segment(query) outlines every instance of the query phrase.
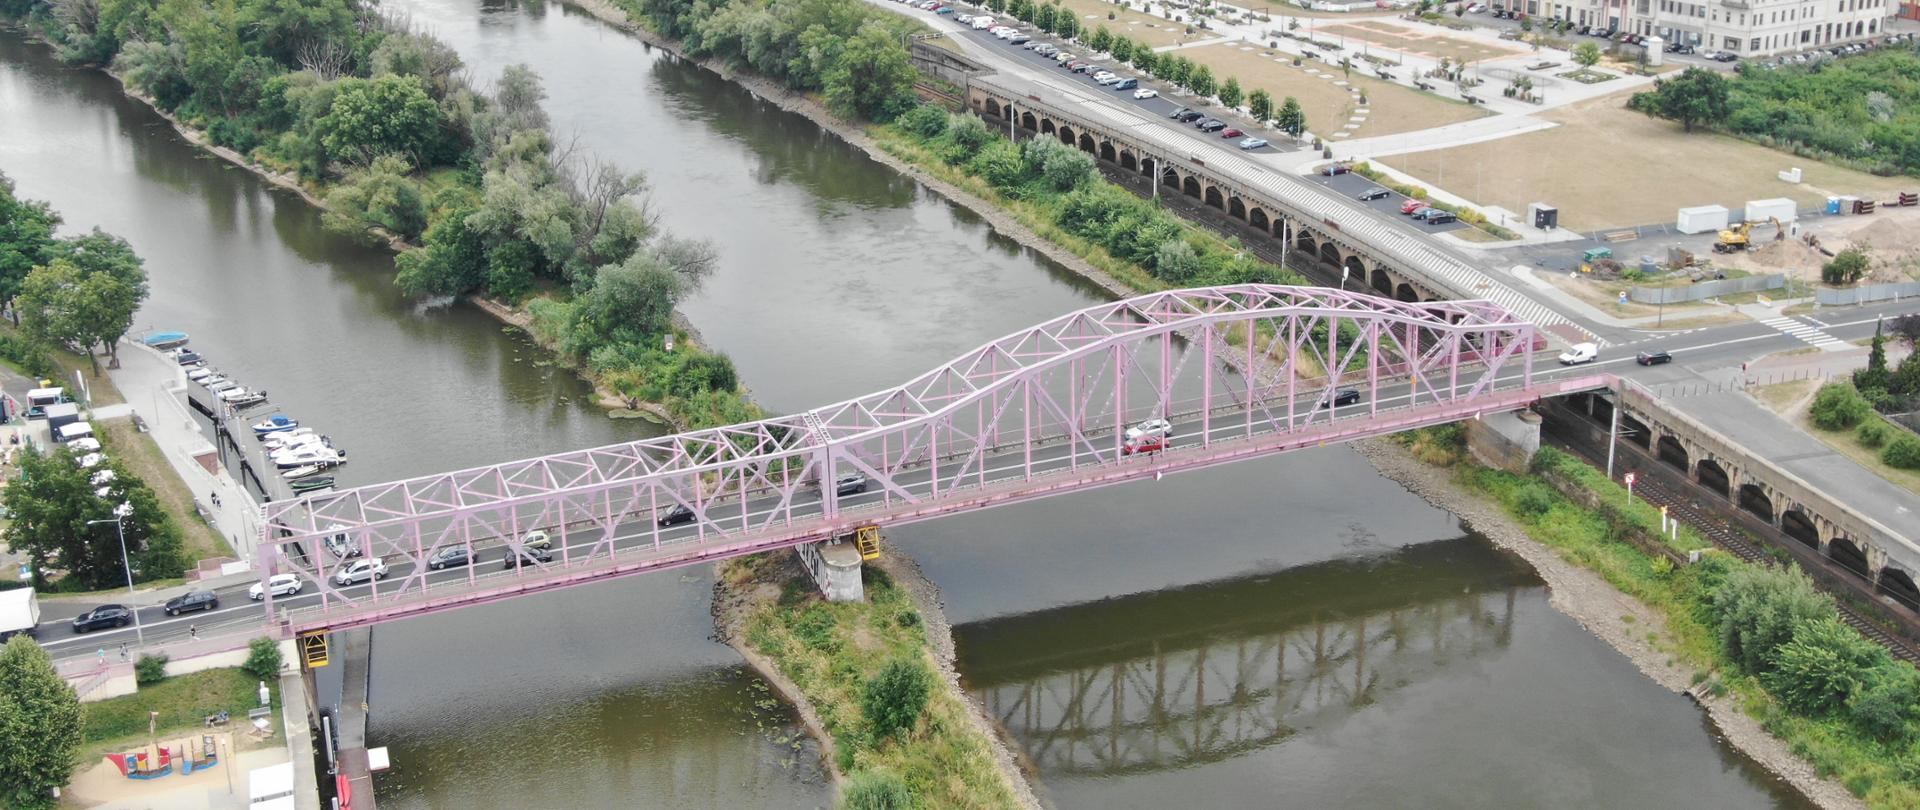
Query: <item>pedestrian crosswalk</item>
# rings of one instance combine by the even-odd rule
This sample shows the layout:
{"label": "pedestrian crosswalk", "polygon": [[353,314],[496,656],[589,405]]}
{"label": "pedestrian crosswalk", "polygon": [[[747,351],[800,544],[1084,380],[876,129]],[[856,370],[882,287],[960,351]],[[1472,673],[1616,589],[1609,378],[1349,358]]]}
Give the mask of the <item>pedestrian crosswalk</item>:
{"label": "pedestrian crosswalk", "polygon": [[1814,326],[1791,317],[1781,316],[1772,318],[1761,319],[1760,322],[1774,329],[1785,333],[1825,351],[1843,351],[1852,347],[1849,343],[1830,336]]}

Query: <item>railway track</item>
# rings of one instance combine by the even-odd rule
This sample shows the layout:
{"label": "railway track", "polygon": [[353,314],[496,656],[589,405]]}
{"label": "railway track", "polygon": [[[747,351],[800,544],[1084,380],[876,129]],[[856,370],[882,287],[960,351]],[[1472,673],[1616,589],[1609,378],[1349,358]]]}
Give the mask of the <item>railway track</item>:
{"label": "railway track", "polygon": [[[1735,529],[1727,519],[1703,508],[1656,475],[1641,475],[1633,488],[1634,494],[1653,504],[1666,507],[1671,515],[1722,549],[1744,561],[1757,562],[1770,560],[1774,557],[1742,532]],[[1920,648],[1893,634],[1843,600],[1834,600],[1841,619],[1867,639],[1887,649],[1895,658],[1920,665]],[[1591,448],[1555,435],[1555,444],[1597,466],[1604,461],[1595,457]]]}

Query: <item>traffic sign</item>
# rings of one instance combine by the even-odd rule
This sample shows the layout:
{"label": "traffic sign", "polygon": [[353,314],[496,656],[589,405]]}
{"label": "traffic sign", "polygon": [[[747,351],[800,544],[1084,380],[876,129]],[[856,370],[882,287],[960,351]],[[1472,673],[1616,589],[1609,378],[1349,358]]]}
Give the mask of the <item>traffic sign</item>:
{"label": "traffic sign", "polygon": [[1626,485],[1630,486],[1636,482],[1636,474],[1632,472],[1627,472],[1624,477],[1624,481]]}

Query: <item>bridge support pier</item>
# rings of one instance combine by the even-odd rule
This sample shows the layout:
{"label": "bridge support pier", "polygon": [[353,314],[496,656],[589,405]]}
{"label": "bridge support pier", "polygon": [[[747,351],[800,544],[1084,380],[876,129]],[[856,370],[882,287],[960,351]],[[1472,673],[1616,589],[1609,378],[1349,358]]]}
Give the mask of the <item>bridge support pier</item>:
{"label": "bridge support pier", "polygon": [[1488,414],[1465,422],[1468,449],[1474,458],[1485,465],[1518,473],[1525,472],[1529,467],[1531,460],[1540,447],[1541,416],[1529,410]]}
{"label": "bridge support pier", "polygon": [[795,548],[806,568],[829,602],[857,602],[864,601],[861,555],[851,539],[837,539],[825,542],[801,544]]}

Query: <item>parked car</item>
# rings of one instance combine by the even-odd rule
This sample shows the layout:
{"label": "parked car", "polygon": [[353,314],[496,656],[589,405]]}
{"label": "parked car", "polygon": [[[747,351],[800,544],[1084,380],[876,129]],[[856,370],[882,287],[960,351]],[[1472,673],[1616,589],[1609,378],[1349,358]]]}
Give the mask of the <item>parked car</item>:
{"label": "parked car", "polygon": [[1238,138],[1245,137],[1245,133],[1236,128],[1229,127],[1221,132],[1220,135],[1223,138]]}
{"label": "parked car", "polygon": [[1361,201],[1370,201],[1383,199],[1391,195],[1390,191],[1384,188],[1375,186],[1360,193],[1356,198]]}
{"label": "parked car", "polygon": [[954,13],[953,7],[941,6],[934,9],[934,13],[941,15],[950,15]]}
{"label": "parked car", "polygon": [[1671,43],[1666,46],[1666,50],[1670,53],[1681,54],[1691,54],[1695,53],[1695,49],[1693,45],[1685,43]]}
{"label": "parked car", "polygon": [[[289,573],[275,575],[268,580],[267,589],[275,597],[298,595],[304,585],[297,575]],[[258,601],[266,598],[261,584],[257,583],[249,587],[248,595],[251,600]]]}
{"label": "parked car", "polygon": [[1400,213],[1407,215],[1413,214],[1430,206],[1427,202],[1409,198],[1403,202],[1400,208]]}
{"label": "parked car", "polygon": [[1203,113],[1196,111],[1189,110],[1176,116],[1176,120],[1185,123],[1193,123],[1205,117]]}
{"label": "parked car", "polygon": [[337,586],[347,586],[370,580],[384,579],[388,573],[388,568],[382,559],[373,558],[354,561],[337,572],[332,579]]}
{"label": "parked car", "polygon": [[1221,121],[1209,119],[1196,125],[1200,131],[1210,133],[1215,133],[1227,128],[1227,124]]}
{"label": "parked car", "polygon": [[864,492],[867,488],[869,481],[864,474],[854,473],[839,477],[835,483],[836,496],[844,497]]}
{"label": "parked car", "polygon": [[1184,116],[1192,111],[1189,107],[1179,107],[1168,113],[1169,119],[1182,120]]}
{"label": "parked car", "polygon": [[1156,97],[1158,94],[1156,90],[1149,88],[1141,88],[1134,91],[1133,98],[1138,99],[1150,99]]}
{"label": "parked car", "polygon": [[1138,80],[1134,78],[1123,78],[1112,84],[1112,89],[1119,91],[1123,91],[1136,89],[1140,86]]}
{"label": "parked car", "polygon": [[1352,405],[1359,403],[1361,399],[1361,394],[1357,389],[1347,388],[1342,388],[1337,391],[1331,401],[1331,406],[1338,407]]}
{"label": "parked car", "polygon": [[1589,363],[1597,358],[1597,345],[1589,342],[1572,345],[1567,351],[1558,356],[1559,363],[1563,365],[1575,365]]}
{"label": "parked car", "polygon": [[1433,212],[1425,216],[1425,221],[1429,224],[1435,225],[1453,223],[1458,221],[1458,215],[1454,213],[1437,209],[1430,208],[1421,213]]}
{"label": "parked car", "polygon": [[1710,57],[1712,60],[1725,63],[1738,62],[1739,56],[1729,51],[1721,51]]}
{"label": "parked car", "polygon": [[1265,139],[1254,137],[1249,137],[1240,141],[1238,145],[1240,149],[1250,151],[1259,149],[1268,146],[1269,142]]}
{"label": "parked car", "polygon": [[176,616],[186,612],[213,610],[219,608],[219,601],[217,595],[210,591],[200,590],[195,590],[169,600],[164,605],[164,609],[167,615]]}
{"label": "parked car", "polygon": [[75,633],[84,633],[103,628],[125,627],[133,622],[133,612],[126,607],[117,603],[99,606],[75,617],[71,622]]}
{"label": "parked car", "polygon": [[1669,352],[1662,350],[1654,350],[1639,353],[1636,357],[1636,363],[1643,366],[1649,366],[1670,363],[1673,359]]}
{"label": "parked car", "polygon": [[1123,455],[1162,450],[1173,435],[1172,425],[1166,419],[1150,419],[1130,427],[1124,434],[1122,448]]}
{"label": "parked car", "polygon": [[971,26],[976,30],[989,30],[995,25],[995,21],[992,17],[977,16],[972,19]]}
{"label": "parked car", "polygon": [[1055,51],[1051,56],[1055,61],[1064,64],[1071,60],[1076,59],[1075,55],[1064,51]]}
{"label": "parked car", "polygon": [[973,15],[966,14],[956,15],[956,21],[962,24],[971,25],[974,18]]}
{"label": "parked car", "polygon": [[1428,220],[1440,213],[1447,213],[1439,209],[1428,205],[1420,208],[1412,213],[1412,217],[1416,220]]}
{"label": "parked car", "polygon": [[503,570],[510,570],[536,563],[551,563],[554,557],[550,551],[543,549],[523,548],[517,555],[509,549],[503,557]]}
{"label": "parked car", "polygon": [[1322,176],[1335,176],[1349,173],[1351,169],[1347,164],[1339,163],[1334,163],[1326,166],[1321,169]]}
{"label": "parked car", "polygon": [[1031,41],[1032,37],[1023,33],[1016,33],[1007,38],[1010,44],[1019,45]]}
{"label": "parked car", "polygon": [[656,522],[659,526],[664,527],[675,525],[681,523],[691,522],[695,517],[693,511],[685,505],[677,504],[662,513]]}
{"label": "parked car", "polygon": [[1092,72],[1096,66],[1089,62],[1082,62],[1070,67],[1070,70],[1075,73],[1086,74]]}
{"label": "parked car", "polygon": [[428,568],[432,570],[440,570],[446,568],[471,565],[474,561],[474,557],[468,548],[464,544],[443,548],[431,556],[428,561]]}
{"label": "parked car", "polygon": [[1045,56],[1050,56],[1054,53],[1058,52],[1058,48],[1049,44],[1041,44],[1031,49],[1037,54]]}

